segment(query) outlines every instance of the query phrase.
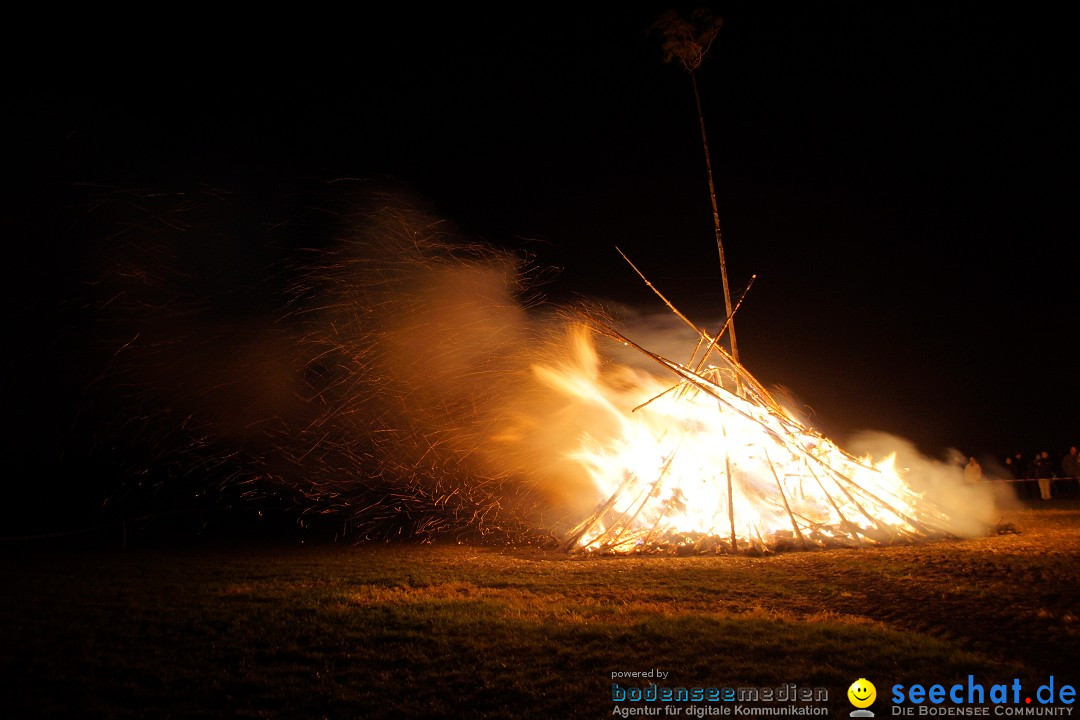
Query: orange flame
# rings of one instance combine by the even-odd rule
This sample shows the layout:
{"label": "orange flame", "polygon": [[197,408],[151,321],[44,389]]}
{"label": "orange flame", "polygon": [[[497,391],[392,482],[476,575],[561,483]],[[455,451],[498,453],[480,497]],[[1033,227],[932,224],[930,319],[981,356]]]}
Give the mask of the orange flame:
{"label": "orange flame", "polygon": [[[600,378],[600,361],[587,329],[579,326],[572,334],[575,360],[559,366],[535,365],[532,370],[543,383],[603,411],[619,429],[613,436],[584,435],[571,457],[588,471],[595,487],[597,510],[567,536],[570,549],[623,553],[689,547],[701,549],[771,549],[786,543],[809,545],[878,543],[927,537],[948,532],[948,511],[911,489],[892,455],[876,462],[856,459],[788,413],[737,363],[717,348],[718,363],[697,371],[638,348],[680,378],[677,384],[623,367],[618,378]],[[629,340],[606,326],[604,331],[633,346]]]}

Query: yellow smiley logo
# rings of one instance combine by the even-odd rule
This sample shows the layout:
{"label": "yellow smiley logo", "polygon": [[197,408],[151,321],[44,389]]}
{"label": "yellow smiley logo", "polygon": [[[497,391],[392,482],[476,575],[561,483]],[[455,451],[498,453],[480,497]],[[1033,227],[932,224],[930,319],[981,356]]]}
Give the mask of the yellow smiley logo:
{"label": "yellow smiley logo", "polygon": [[876,698],[876,689],[874,685],[864,678],[860,678],[849,687],[847,694],[851,704],[857,708],[866,708],[873,704]]}

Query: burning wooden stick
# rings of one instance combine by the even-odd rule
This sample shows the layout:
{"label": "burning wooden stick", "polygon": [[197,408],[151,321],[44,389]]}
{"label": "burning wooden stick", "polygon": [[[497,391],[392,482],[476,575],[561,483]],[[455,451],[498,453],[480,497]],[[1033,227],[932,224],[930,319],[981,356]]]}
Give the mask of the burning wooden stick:
{"label": "burning wooden stick", "polygon": [[[686,412],[683,433],[673,450],[661,452],[666,456],[656,478],[641,488],[635,473],[629,473],[594,513],[571,533],[566,548],[607,552],[658,552],[674,547],[719,548],[719,544],[702,542],[715,533],[717,505],[687,508],[680,501],[683,483],[710,502],[726,505],[727,547],[734,552],[742,547],[772,549],[764,518],[770,517],[774,536],[782,530],[774,521],[783,516],[803,549],[810,541],[802,530],[807,527],[815,544],[877,544],[892,538],[923,539],[947,533],[947,514],[909,490],[896,475],[852,457],[787,413],[754,377],[710,338],[704,355],[694,352],[698,361],[693,369],[651,352],[594,316],[587,320],[599,332],[638,351],[678,377],[680,382],[632,409],[636,413],[663,399],[668,413]],[[696,459],[676,470],[677,458],[688,451],[682,440],[701,432],[716,434],[724,478],[709,473],[708,460]],[[770,449],[770,444],[790,454],[796,470],[783,476],[809,480],[814,491],[800,490],[799,511],[795,509]],[[723,388],[715,366],[704,367],[704,359],[713,353],[734,372],[743,391],[736,395]],[[687,528],[686,514],[707,512],[712,508],[713,520],[705,518],[697,527]],[[702,413],[717,412],[714,431],[699,427]],[[694,468],[704,461],[705,477],[686,477],[687,468]],[[675,487],[667,498],[664,492],[669,479]],[[742,442],[746,455],[732,454]],[[736,465],[761,468],[752,474]],[[772,482],[763,483],[762,471]]]}

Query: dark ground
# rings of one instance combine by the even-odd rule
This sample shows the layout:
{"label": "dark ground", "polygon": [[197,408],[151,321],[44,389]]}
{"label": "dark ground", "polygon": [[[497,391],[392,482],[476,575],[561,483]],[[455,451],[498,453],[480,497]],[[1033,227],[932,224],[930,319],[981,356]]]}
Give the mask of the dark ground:
{"label": "dark ground", "polygon": [[583,558],[537,550],[459,545],[326,545],[236,544],[117,549],[86,549],[8,542],[1,557],[7,588],[0,596],[3,637],[3,717],[213,718],[524,717],[611,717],[611,671],[662,668],[672,686],[776,686],[786,682],[829,688],[832,716],[847,716],[846,687],[861,676],[877,684],[879,716],[886,712],[893,683],[950,683],[972,675],[986,685],[1018,678],[1028,690],[1048,680],[1075,685],[1080,659],[1076,603],[1080,580],[1080,501],[1059,498],[1047,504],[1032,500],[1002,517],[1017,532],[916,546],[792,553],[769,557]]}

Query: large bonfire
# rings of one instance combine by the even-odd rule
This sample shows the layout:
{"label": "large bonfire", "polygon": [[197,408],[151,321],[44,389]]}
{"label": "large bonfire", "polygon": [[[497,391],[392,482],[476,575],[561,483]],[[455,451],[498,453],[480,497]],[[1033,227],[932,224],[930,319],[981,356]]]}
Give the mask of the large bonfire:
{"label": "large bonfire", "polygon": [[[565,393],[605,409],[617,423],[620,431],[604,440],[586,436],[572,458],[588,470],[601,500],[597,509],[564,536],[563,546],[570,551],[615,553],[750,551],[906,542],[950,535],[961,513],[912,489],[893,452],[878,462],[847,453],[784,407],[748,370],[718,344],[732,317],[714,336],[704,332],[668,303],[673,312],[693,329],[700,340],[685,365],[649,351],[595,316],[587,320],[594,330],[643,354],[669,373],[670,381],[640,377],[627,389],[596,381],[580,368],[598,365],[590,360],[574,368],[538,366],[533,369],[543,381]],[[585,355],[596,352],[590,338],[580,337],[578,353]]]}
{"label": "large bonfire", "polygon": [[[294,260],[288,310],[281,317],[242,315],[243,324],[208,312],[195,268],[161,262],[155,254],[191,241],[173,226],[194,213],[167,209],[168,228],[145,243],[140,230],[124,238],[97,289],[101,294],[102,335],[113,359],[86,399],[104,445],[146,448],[145,454],[123,458],[126,482],[109,502],[137,505],[144,477],[149,493],[190,494],[194,501],[295,511],[301,521],[359,540],[461,536],[550,543],[578,552],[732,552],[900,542],[985,531],[986,495],[959,486],[959,469],[933,466],[895,442],[902,455],[874,462],[845,453],[762,386],[721,342],[727,340],[736,305],[721,328],[706,332],[667,304],[697,337],[697,348],[681,363],[633,343],[626,328],[597,308],[546,307],[535,301],[528,279],[534,270],[512,255],[464,241],[403,199],[377,192],[342,200],[350,211],[335,221],[348,230],[337,243]],[[628,363],[602,361],[597,333],[628,347],[656,373]],[[927,483],[939,468],[954,477]]]}

